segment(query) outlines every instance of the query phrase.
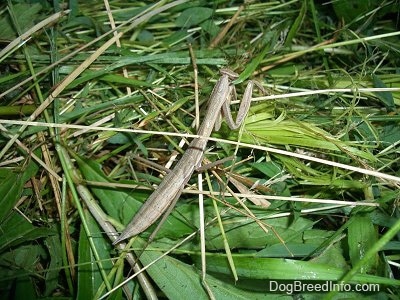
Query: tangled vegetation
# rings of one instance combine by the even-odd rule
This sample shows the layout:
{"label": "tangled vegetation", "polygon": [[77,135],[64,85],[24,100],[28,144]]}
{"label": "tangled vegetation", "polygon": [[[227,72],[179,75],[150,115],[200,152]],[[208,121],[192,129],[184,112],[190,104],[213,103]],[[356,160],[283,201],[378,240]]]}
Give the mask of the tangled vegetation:
{"label": "tangled vegetation", "polygon": [[[325,1],[321,0],[233,1],[93,1],[10,1],[1,4],[0,27],[2,49],[0,53],[0,263],[0,289],[2,299],[97,299],[110,295],[116,299],[145,298],[196,299],[322,299],[362,298],[396,300],[399,293],[400,228],[399,211],[400,78],[399,73],[399,1]],[[266,94],[255,89],[249,114],[240,130],[232,131],[224,124],[210,139],[203,163],[222,161],[202,172],[202,184],[193,176],[173,210],[150,244],[148,240],[154,226],[122,247],[113,247],[112,242],[159,183],[166,171],[180,156],[196,133],[194,119],[203,120],[203,113],[221,68],[228,68],[241,75],[234,82],[240,100],[248,80],[256,80],[264,87]],[[204,203],[198,198],[200,186],[204,189]],[[199,204],[204,208],[205,228],[201,225],[202,213]],[[294,283],[304,284],[297,291]],[[234,100],[231,110],[238,111]],[[137,265],[132,254],[140,257]]]}

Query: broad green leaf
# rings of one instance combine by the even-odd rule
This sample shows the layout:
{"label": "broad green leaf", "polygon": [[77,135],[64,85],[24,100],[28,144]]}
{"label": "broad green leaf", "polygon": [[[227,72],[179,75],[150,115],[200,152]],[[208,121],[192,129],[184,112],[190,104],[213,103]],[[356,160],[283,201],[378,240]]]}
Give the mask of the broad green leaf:
{"label": "broad green leaf", "polygon": [[285,46],[291,46],[292,42],[303,23],[304,19],[305,19],[307,10],[308,2],[309,1],[306,0],[302,1],[302,5],[299,13],[293,23],[287,35],[285,43]]}
{"label": "broad green leaf", "polygon": [[154,35],[149,31],[144,29],[145,30],[141,30],[137,38],[140,43],[145,44],[152,45],[150,44],[154,43],[155,39]]}
{"label": "broad green leaf", "polygon": [[111,144],[122,145],[129,143],[130,141],[127,135],[126,135],[123,133],[119,132],[114,134],[109,138],[108,137],[107,142]]}
{"label": "broad green leaf", "polygon": [[213,15],[214,11],[214,10],[209,8],[203,7],[193,7],[185,10],[176,18],[175,23],[176,25],[180,27],[189,28],[195,25],[197,25],[204,21],[208,19]]}
{"label": "broad green leaf", "polygon": [[[125,189],[117,188],[113,189],[111,188],[91,187],[91,190],[100,202],[106,213],[117,220],[121,220],[122,223],[127,224],[142,205],[143,201],[148,197],[149,193],[133,191],[128,191]],[[75,156],[81,172],[86,180],[99,182],[110,183],[110,182],[102,171],[101,169],[101,165],[91,160],[79,158],[78,156]],[[165,223],[162,227],[157,236],[181,236],[191,232],[191,228],[184,221],[172,214],[167,219]]]}
{"label": "broad green leaf", "polygon": [[[0,281],[0,294],[3,299],[36,299],[37,297],[36,288],[33,282],[33,277],[36,276],[37,270],[37,265],[41,258],[45,257],[45,253],[40,245],[36,245],[36,243],[32,245],[27,245],[12,249],[11,251],[4,253],[0,256],[0,273],[2,277]],[[9,297],[4,298],[8,293]]]}
{"label": "broad green leaf", "polygon": [[[390,227],[394,226],[398,219],[396,216],[389,215],[386,213],[382,211],[378,210],[374,210],[370,215],[371,219],[372,220],[374,224],[384,227]],[[398,191],[394,191],[394,192],[387,195],[387,199],[384,199],[384,197],[382,197],[380,203],[385,203],[390,202],[398,198]]]}
{"label": "broad green leaf", "polygon": [[[391,92],[389,91],[378,91],[380,92],[375,92],[375,95],[380,99],[387,109],[390,112],[395,110],[395,105],[393,97]],[[385,84],[379,77],[374,74],[372,76],[374,88],[388,88]]]}
{"label": "broad green leaf", "polygon": [[277,163],[270,161],[266,161],[268,162],[255,163],[251,163],[251,166],[258,170],[264,174],[268,176],[268,178],[275,178],[277,175],[282,173],[282,169]]}
{"label": "broad green leaf", "polygon": [[213,20],[207,20],[200,24],[201,28],[213,37],[217,35],[220,30],[220,29],[215,23]]}
{"label": "broad green leaf", "polygon": [[[193,294],[198,299],[209,299],[204,287],[201,282],[201,275],[198,270],[194,269],[193,267],[171,257],[166,256],[148,269],[148,273],[161,290],[164,292],[168,299],[193,299]],[[258,292],[245,291],[223,281],[219,280],[212,276],[206,274],[206,282],[214,297],[219,300],[228,299],[276,299],[276,295],[269,295]],[[155,251],[145,251],[140,259],[144,265],[148,264],[159,257],[163,253]],[[283,297],[279,299],[291,299]]]}
{"label": "broad green leaf", "polygon": [[[22,3],[18,3],[9,7],[16,19],[17,19],[18,25],[22,32],[26,31],[34,26],[37,20],[40,15],[39,13],[43,7],[38,3],[32,4]],[[0,33],[1,39],[6,40],[12,40],[19,35],[15,28],[16,28],[14,23],[9,15],[9,11],[6,11],[6,13],[3,13],[0,20]]]}
{"label": "broad green leaf", "polygon": [[25,243],[30,240],[33,240],[44,237],[48,237],[55,234],[54,230],[43,227],[44,228],[39,228],[34,226],[19,214],[16,212],[12,212],[11,215],[6,218],[1,225],[0,238],[0,252],[10,248],[12,246],[14,247],[22,243]]}
{"label": "broad green leaf", "polygon": [[398,252],[400,252],[400,241],[392,241],[388,243],[384,246],[383,250],[385,251],[392,250]]}
{"label": "broad green leaf", "polygon": [[38,299],[38,297],[36,291],[36,287],[33,281],[33,278],[29,277],[21,279],[17,279],[15,285],[15,294],[9,299],[33,299],[31,300]]}
{"label": "broad green leaf", "polygon": [[[286,247],[289,248],[294,257],[302,257],[307,256],[314,252],[319,246],[318,244],[308,244],[298,243],[288,242],[290,243],[286,243]],[[257,252],[256,256],[259,257],[288,257],[287,250],[284,245],[280,244],[274,244],[258,252]]]}
{"label": "broad green leaf", "polygon": [[[4,172],[9,175],[1,182],[0,189],[0,208],[1,206],[0,215],[0,224],[4,222],[4,218],[9,214],[14,206],[20,198],[22,193],[25,182],[35,175],[38,170],[37,164],[32,160],[30,160],[29,164],[20,171],[20,173],[13,173],[6,169],[4,169]],[[39,151],[35,151],[36,156],[40,156],[38,152]]]}
{"label": "broad green leaf", "polygon": [[330,266],[344,270],[348,270],[349,266],[345,259],[343,255],[343,251],[340,243],[335,243],[332,245],[330,245],[316,257],[312,258],[312,262],[320,264],[325,264]]}
{"label": "broad green leaf", "polygon": [[[235,265],[240,279],[284,280],[329,280],[336,281],[341,279],[345,272],[342,268],[336,268],[329,265],[314,263],[310,261],[299,261],[290,259],[272,258],[260,258],[241,256],[234,256]],[[221,256],[209,256],[207,259],[207,269],[211,272],[219,273],[229,275],[230,271],[226,258]],[[398,286],[400,286],[400,281],[388,278],[363,274],[357,274],[352,278],[351,282],[356,283],[377,283]]]}
{"label": "broad green leaf", "polygon": [[[256,222],[242,216],[222,215],[224,228],[231,248],[257,249],[261,249],[268,245],[282,245],[281,239],[286,243],[294,242],[302,243],[302,237],[304,230],[312,228],[313,222],[303,218],[298,218],[294,223],[287,217],[272,219],[261,219],[267,215],[261,211],[254,214],[266,224],[274,229],[274,231],[270,228],[267,234]],[[210,226],[206,228],[206,241],[207,249],[221,250],[224,247],[218,226]],[[290,252],[284,247],[285,251],[281,254],[284,256],[290,256]]]}
{"label": "broad green leaf", "polygon": [[[127,132],[123,132],[120,134],[123,134],[128,140],[131,145],[136,145],[141,152],[142,152],[145,157],[148,157],[148,153],[147,149],[143,144],[140,139],[139,139],[137,134]],[[120,112],[116,112],[115,115],[114,122],[114,126],[117,127],[117,128],[122,126],[123,122],[124,121],[120,119],[124,116],[121,115],[130,115],[129,114],[128,112],[127,114],[125,110],[123,114]]]}
{"label": "broad green leaf", "polygon": [[308,230],[304,231],[303,238],[303,239],[305,243],[316,244],[320,243],[322,239],[323,240],[328,239],[332,237],[334,232],[326,230],[318,229],[311,229],[313,230]]}
{"label": "broad green leaf", "polygon": [[45,244],[47,248],[49,255],[50,264],[48,266],[48,271],[46,272],[45,281],[46,286],[45,295],[48,296],[57,288],[59,283],[58,281],[60,273],[62,270],[63,261],[62,260],[62,249],[60,241],[60,235],[54,235],[45,239]]}
{"label": "broad green leaf", "polygon": [[387,146],[392,145],[400,140],[400,127],[398,122],[394,123],[383,126],[381,132],[379,136],[380,140],[384,146]]}
{"label": "broad green leaf", "polygon": [[[112,283],[117,279],[115,273],[112,273],[114,266],[111,255],[113,250],[112,246],[110,245],[108,237],[104,233],[100,226],[92,216],[89,211],[85,211],[86,219],[85,217],[90,233],[90,234],[93,239],[94,245],[99,256],[101,261],[101,266],[108,276],[108,280]],[[96,263],[96,268],[93,268],[92,279],[93,285],[98,296],[99,294],[99,288],[104,284],[104,280],[101,276],[99,271],[99,267]],[[128,286],[133,291],[132,283],[128,284]],[[102,288],[104,289],[104,285]]]}
{"label": "broad green leaf", "polygon": [[[142,203],[138,200],[130,195],[132,194],[126,191],[117,189],[103,188],[93,187],[91,189],[98,199],[105,210],[107,214],[116,219],[121,219],[126,222],[129,220],[129,216],[126,216],[126,211],[136,210],[140,207]],[[76,156],[77,162],[82,173],[82,174],[86,180],[100,182],[110,183],[106,176],[101,169],[101,165],[92,160],[80,158],[81,157]]]}
{"label": "broad green leaf", "polygon": [[[350,218],[355,219],[351,223],[348,228],[348,243],[350,260],[353,265],[363,258],[366,252],[377,242],[378,238],[377,234],[377,230],[373,224],[369,215],[355,215]],[[375,273],[378,263],[379,258],[377,253],[374,258],[366,263],[360,270],[361,273]]]}
{"label": "broad green leaf", "polygon": [[91,252],[90,245],[87,237],[85,232],[81,226],[79,238],[78,251],[78,259],[77,284],[77,299],[93,299],[96,290],[94,286],[94,281],[93,277],[97,277],[99,272],[97,268],[97,264],[92,261],[94,258]]}
{"label": "broad green leaf", "polygon": [[10,212],[19,199],[23,190],[23,186],[24,182],[22,182],[20,174],[11,173],[10,171],[9,175],[5,179],[0,186],[0,205],[2,208],[0,211],[0,220],[3,224],[4,219]]}
{"label": "broad green leaf", "polygon": [[[85,230],[81,227],[78,252],[79,265],[78,272],[78,284],[77,299],[89,299],[98,298],[94,296],[98,294],[98,289],[102,286],[104,281],[99,270],[99,264],[95,263],[95,258],[91,249]],[[106,240],[102,231],[99,227],[97,223],[87,210],[85,213],[86,217],[86,222],[89,228],[92,239],[93,237],[94,244],[101,260],[101,266],[106,273],[110,273],[113,267],[110,252],[111,248],[107,238]],[[107,279],[111,282],[115,279],[115,272],[112,276]],[[104,286],[101,288],[104,290]]]}

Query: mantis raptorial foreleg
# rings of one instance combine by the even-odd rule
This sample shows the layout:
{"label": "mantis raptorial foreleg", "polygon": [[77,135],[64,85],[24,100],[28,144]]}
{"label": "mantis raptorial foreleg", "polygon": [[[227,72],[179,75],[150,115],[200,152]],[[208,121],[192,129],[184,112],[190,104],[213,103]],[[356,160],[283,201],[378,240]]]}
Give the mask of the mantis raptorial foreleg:
{"label": "mantis raptorial foreleg", "polygon": [[182,157],[170,173],[166,175],[158,187],[142,206],[125,229],[113,244],[117,244],[123,240],[134,236],[141,233],[154,223],[174,205],[180,196],[184,187],[191,177],[193,173],[200,165],[207,142],[212,132],[214,125],[217,123],[221,110],[226,118],[228,126],[232,129],[239,127],[249,110],[254,82],[250,81],[247,85],[243,99],[240,106],[236,122],[233,122],[229,106],[231,94],[236,94],[232,81],[233,79],[237,78],[238,74],[226,69],[220,69],[221,76],[212,92],[204,119],[200,126],[197,134],[201,137],[196,138],[192,141]]}
{"label": "mantis raptorial foreleg", "polygon": [[235,130],[240,127],[246,116],[250,107],[251,103],[251,98],[254,86],[254,83],[264,94],[265,91],[261,84],[255,81],[249,81],[247,84],[238,112],[236,117],[236,121],[233,121],[232,115],[230,107],[231,97],[232,95],[235,99],[237,98],[236,93],[235,87],[231,86],[232,91],[229,95],[227,99],[224,103],[222,107],[223,116],[225,117],[225,120],[230,129]]}

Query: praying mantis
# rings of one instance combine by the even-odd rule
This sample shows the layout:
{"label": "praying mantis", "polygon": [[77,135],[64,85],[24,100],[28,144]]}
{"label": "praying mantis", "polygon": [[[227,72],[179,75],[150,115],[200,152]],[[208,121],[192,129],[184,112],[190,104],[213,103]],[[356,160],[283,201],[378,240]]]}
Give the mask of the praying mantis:
{"label": "praying mantis", "polygon": [[120,235],[113,243],[114,245],[119,243],[124,240],[140,234],[153,224],[163,215],[162,223],[175,205],[181,194],[183,189],[191,177],[193,173],[200,165],[209,138],[213,130],[219,130],[220,126],[220,116],[221,110],[229,127],[233,130],[237,129],[242,123],[247,114],[250,107],[254,83],[264,93],[264,89],[260,84],[254,81],[248,81],[237,115],[235,122],[233,120],[230,108],[230,102],[232,94],[236,95],[235,88],[231,81],[238,78],[238,74],[228,69],[220,69],[221,76],[214,87],[210,97],[207,110],[204,119],[197,132],[198,138],[193,139],[188,148],[174,168],[165,176],[156,190],[152,193]]}

